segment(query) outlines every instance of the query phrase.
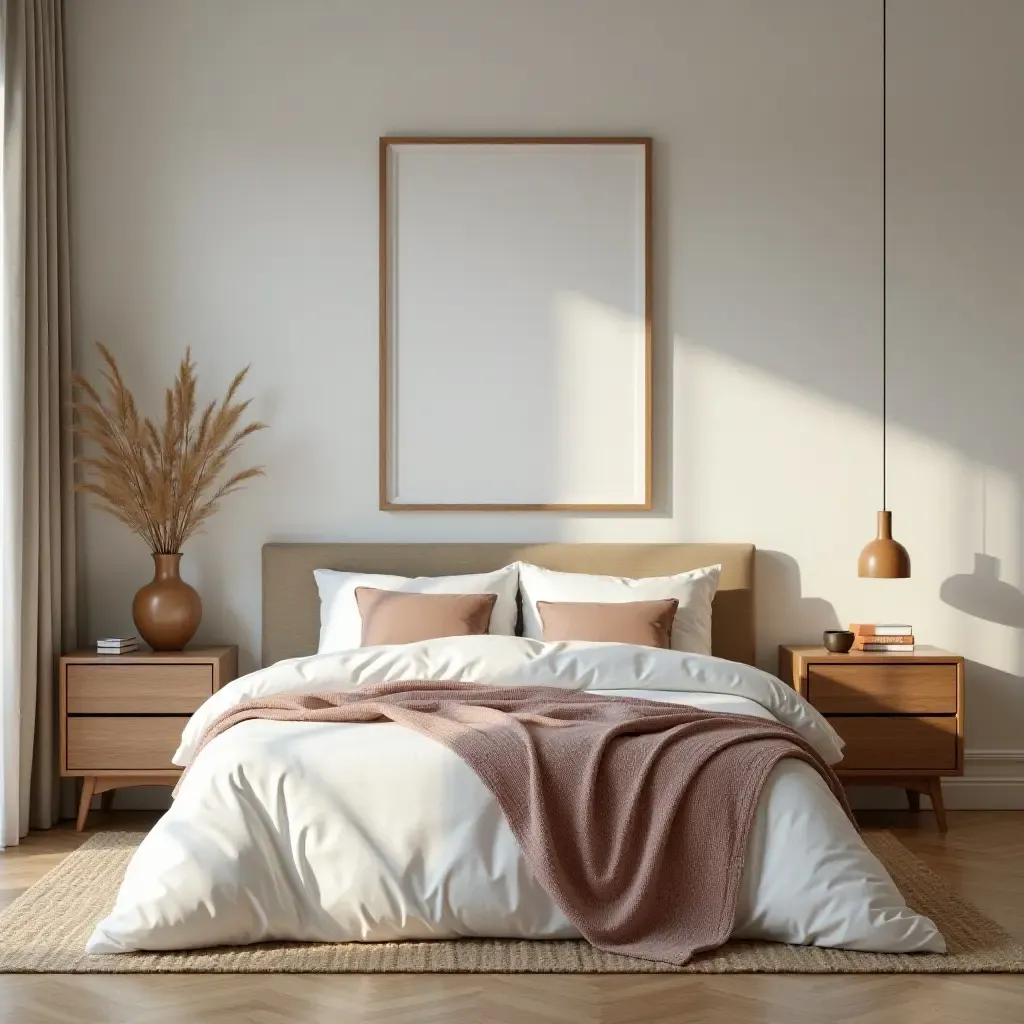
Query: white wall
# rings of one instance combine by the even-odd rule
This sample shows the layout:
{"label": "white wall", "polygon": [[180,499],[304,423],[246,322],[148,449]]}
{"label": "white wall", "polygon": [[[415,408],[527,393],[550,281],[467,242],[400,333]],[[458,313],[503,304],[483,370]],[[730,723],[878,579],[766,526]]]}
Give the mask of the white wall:
{"label": "white wall", "polygon": [[[90,342],[105,340],[140,393],[155,401],[190,343],[209,398],[247,361],[255,413],[273,425],[248,448],[269,474],[230,502],[187,551],[183,570],[205,599],[200,640],[239,642],[246,669],[259,657],[261,543],[270,540],[748,540],[759,545],[759,659],[772,667],[778,642],[808,640],[837,623],[895,617],[912,621],[920,638],[967,654],[969,771],[979,782],[950,788],[950,802],[1024,802],[1021,500],[1024,355],[1024,125],[1018,113],[1024,86],[1024,4],[1016,0],[890,0],[890,508],[915,565],[910,581],[859,581],[855,562],[879,507],[880,131],[879,4],[860,0],[207,0],[68,0],[67,23],[76,345],[82,367],[95,368]],[[650,134],[656,138],[657,512],[632,516],[386,514],[377,511],[377,136],[388,133],[511,133]],[[86,638],[130,628],[130,598],[149,575],[144,545],[92,509],[83,514]]]}

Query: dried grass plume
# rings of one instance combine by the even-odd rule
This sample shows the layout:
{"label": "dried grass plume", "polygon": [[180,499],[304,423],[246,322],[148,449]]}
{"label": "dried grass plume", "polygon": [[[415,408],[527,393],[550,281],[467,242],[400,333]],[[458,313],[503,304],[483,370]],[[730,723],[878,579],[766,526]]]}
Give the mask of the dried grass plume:
{"label": "dried grass plume", "polygon": [[221,402],[212,402],[199,413],[197,408],[195,364],[188,348],[174,382],[166,392],[163,422],[159,426],[142,417],[111,353],[102,345],[97,345],[105,363],[102,375],[107,385],[107,400],[79,373],[72,378],[80,399],[72,404],[77,415],[74,431],[98,450],[77,459],[86,477],[75,489],[94,495],[103,508],[145,540],[153,553],[179,553],[185,543],[219,507],[220,501],[247,481],[264,474],[263,467],[251,467],[234,473],[218,484],[231,457],[246,438],[267,426],[259,421],[239,426],[250,401],[236,401],[236,395],[248,372],[248,366],[235,376]]}

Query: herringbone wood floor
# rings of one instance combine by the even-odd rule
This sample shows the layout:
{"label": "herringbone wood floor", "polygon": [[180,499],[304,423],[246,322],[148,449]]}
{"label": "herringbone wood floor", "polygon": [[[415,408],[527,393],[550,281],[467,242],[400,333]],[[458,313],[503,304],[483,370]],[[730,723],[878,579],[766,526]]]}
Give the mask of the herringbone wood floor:
{"label": "herringbone wood floor", "polygon": [[[566,1024],[660,1024],[722,1022],[741,1024],[1020,1024],[1024,1021],[1024,976],[689,976],[667,977],[593,976],[120,976],[0,976],[0,1021],[21,1024],[100,1022],[104,1024],[174,1024],[216,1020],[220,1024],[411,1022],[418,1024],[515,1024],[532,1021]],[[975,903],[1023,939],[1024,935],[1024,812],[951,812],[949,834],[938,835],[930,815],[892,813],[864,816],[864,825],[892,828],[906,844]],[[33,835],[21,847],[0,856],[0,905],[7,903],[82,841],[83,837],[63,828]],[[116,812],[92,815],[93,828],[141,828],[153,818]]]}

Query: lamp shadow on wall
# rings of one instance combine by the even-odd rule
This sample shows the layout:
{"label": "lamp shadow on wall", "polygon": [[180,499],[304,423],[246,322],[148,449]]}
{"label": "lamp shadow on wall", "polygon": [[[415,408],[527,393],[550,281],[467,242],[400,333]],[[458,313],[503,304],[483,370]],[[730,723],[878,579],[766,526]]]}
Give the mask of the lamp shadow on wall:
{"label": "lamp shadow on wall", "polygon": [[974,556],[974,567],[971,573],[956,574],[948,578],[940,585],[940,599],[952,608],[986,621],[1015,628],[1024,628],[1024,593],[1019,589],[1000,579],[1000,560],[992,556],[978,551]]}
{"label": "lamp shadow on wall", "polygon": [[[1024,592],[1003,580],[1000,559],[988,553],[988,534],[990,477],[995,474],[986,467],[982,467],[980,473],[980,551],[974,552],[974,566],[972,572],[955,574],[942,582],[940,589],[940,599],[950,607],[984,621],[1019,629],[1024,627]],[[1019,494],[1019,486],[1014,485],[1015,493]],[[1006,489],[996,486],[996,493]],[[969,493],[970,486],[964,489]]]}

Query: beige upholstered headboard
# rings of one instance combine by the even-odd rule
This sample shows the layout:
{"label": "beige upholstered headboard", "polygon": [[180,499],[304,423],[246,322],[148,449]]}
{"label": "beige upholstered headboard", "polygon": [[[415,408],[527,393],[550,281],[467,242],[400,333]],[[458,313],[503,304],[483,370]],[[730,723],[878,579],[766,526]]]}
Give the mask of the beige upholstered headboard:
{"label": "beige upholstered headboard", "polygon": [[713,653],[720,657],[753,664],[755,649],[753,577],[754,571],[754,546],[749,544],[615,544],[339,543],[270,543],[263,546],[262,597],[263,605],[262,662],[265,666],[283,659],[316,653],[319,634],[319,601],[312,571],[317,568],[411,576],[449,575],[490,571],[515,561],[527,561],[553,570],[638,577],[667,575],[721,562],[724,570],[713,607]]}

